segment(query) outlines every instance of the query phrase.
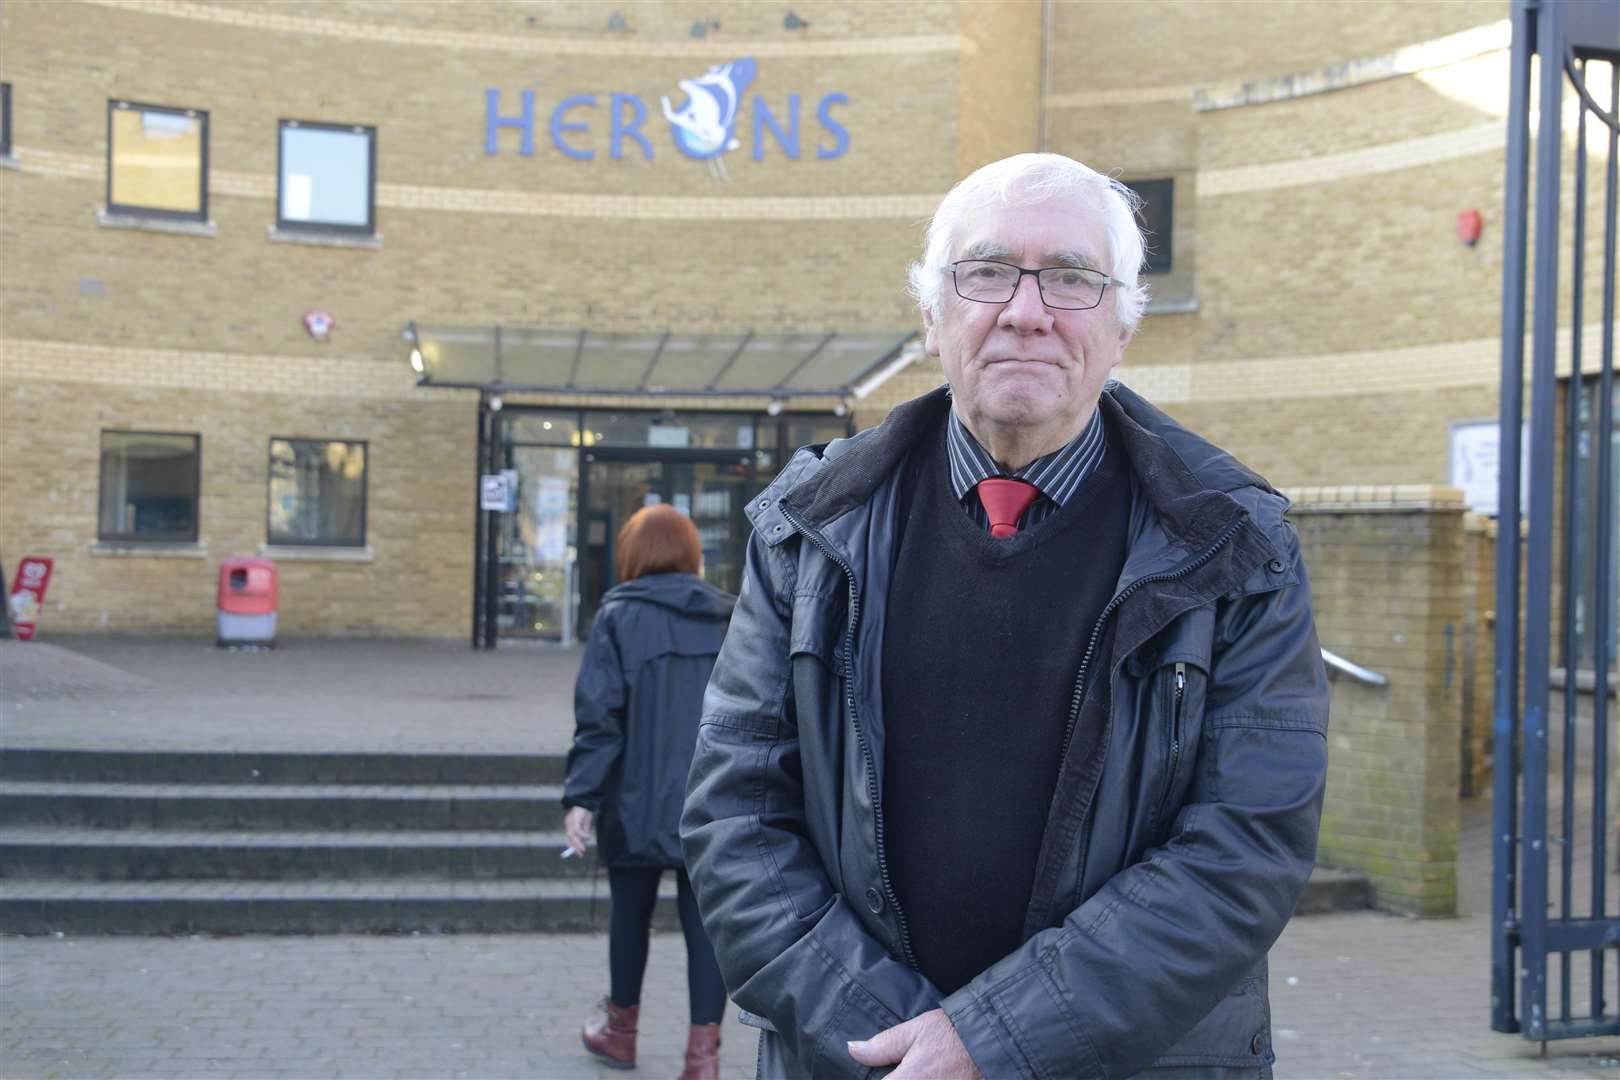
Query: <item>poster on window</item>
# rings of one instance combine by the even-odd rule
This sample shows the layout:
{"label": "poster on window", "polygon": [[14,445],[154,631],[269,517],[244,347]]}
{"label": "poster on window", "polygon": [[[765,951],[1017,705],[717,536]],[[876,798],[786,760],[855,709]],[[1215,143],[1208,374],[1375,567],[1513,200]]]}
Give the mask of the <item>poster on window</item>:
{"label": "poster on window", "polygon": [[26,556],[20,563],[8,597],[8,612],[15,635],[19,640],[28,641],[34,638],[53,567],[53,559]]}
{"label": "poster on window", "polygon": [[562,561],[567,557],[569,480],[565,477],[542,476],[538,479],[535,504],[536,546],[539,559],[546,561]]}
{"label": "poster on window", "polygon": [[[1452,426],[1450,436],[1450,485],[1461,489],[1466,503],[1474,513],[1493,517],[1498,515],[1498,497],[1500,441],[1499,425],[1496,421],[1459,422]],[[1528,428],[1521,430],[1520,491],[1521,513],[1528,508]]]}
{"label": "poster on window", "polygon": [[648,427],[648,445],[652,447],[669,448],[684,448],[690,446],[690,432],[688,428],[676,425],[654,423]]}
{"label": "poster on window", "polygon": [[480,508],[485,511],[502,512],[510,512],[512,499],[515,493],[512,489],[510,478],[503,473],[494,473],[481,475],[480,492]]}

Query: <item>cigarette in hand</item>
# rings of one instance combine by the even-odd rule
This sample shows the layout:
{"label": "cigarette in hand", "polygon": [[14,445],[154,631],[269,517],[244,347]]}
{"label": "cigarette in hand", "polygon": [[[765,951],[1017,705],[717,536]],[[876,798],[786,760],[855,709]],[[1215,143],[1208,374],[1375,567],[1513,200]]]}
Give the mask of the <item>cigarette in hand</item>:
{"label": "cigarette in hand", "polygon": [[572,847],[565,847],[560,854],[561,858],[566,859],[574,856],[578,854]]}

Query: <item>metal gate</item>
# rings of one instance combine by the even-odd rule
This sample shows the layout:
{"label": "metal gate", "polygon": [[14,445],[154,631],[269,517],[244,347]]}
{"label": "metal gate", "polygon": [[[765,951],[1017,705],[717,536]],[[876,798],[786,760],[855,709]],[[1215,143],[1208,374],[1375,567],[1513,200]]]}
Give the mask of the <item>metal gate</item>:
{"label": "metal gate", "polygon": [[[1620,4],[1613,0],[1514,0],[1511,91],[1507,152],[1504,252],[1494,708],[1492,1028],[1539,1041],[1620,1033],[1619,961],[1606,970],[1607,954],[1620,946],[1620,920],[1607,890],[1609,734],[1615,580],[1612,556],[1617,518],[1613,462],[1617,140],[1620,129]],[[1521,433],[1526,417],[1524,356],[1531,124],[1535,123],[1533,295],[1529,375],[1527,511],[1521,520]],[[1582,330],[1592,318],[1593,272],[1602,273],[1596,306],[1601,309],[1595,365]],[[1584,258],[1597,223],[1588,221],[1588,202],[1602,204],[1600,269]],[[1562,116],[1566,94],[1576,99],[1575,146],[1567,148]],[[1560,237],[1566,227],[1571,241],[1568,289],[1560,291]],[[1539,118],[1531,117],[1532,56],[1538,59]],[[1568,358],[1559,422],[1560,351]],[[1567,310],[1568,334],[1560,350],[1560,309]],[[1566,156],[1574,161],[1570,185],[1562,182]],[[1509,523],[1528,521],[1527,540]]]}

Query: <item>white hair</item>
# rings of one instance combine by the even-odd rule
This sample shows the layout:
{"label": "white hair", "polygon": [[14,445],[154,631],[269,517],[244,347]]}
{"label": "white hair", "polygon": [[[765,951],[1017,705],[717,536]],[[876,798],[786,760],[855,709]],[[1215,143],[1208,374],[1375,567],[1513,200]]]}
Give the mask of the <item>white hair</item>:
{"label": "white hair", "polygon": [[1027,206],[1087,193],[1098,195],[1106,226],[1110,275],[1117,321],[1124,329],[1135,331],[1148,301],[1148,287],[1138,280],[1144,257],[1144,236],[1135,214],[1142,201],[1129,187],[1067,156],[1051,153],[1022,153],[988,164],[966,177],[946,194],[929,223],[924,240],[923,257],[909,268],[909,289],[921,309],[938,318],[945,271],[959,225],[973,212],[989,206]]}

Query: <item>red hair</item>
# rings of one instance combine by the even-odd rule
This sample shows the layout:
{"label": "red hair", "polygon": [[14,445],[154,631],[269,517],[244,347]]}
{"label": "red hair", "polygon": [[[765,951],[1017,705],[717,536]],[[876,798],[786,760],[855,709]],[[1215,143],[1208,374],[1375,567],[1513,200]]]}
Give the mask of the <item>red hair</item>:
{"label": "red hair", "polygon": [[657,573],[678,572],[697,574],[700,570],[702,555],[700,540],[696,528],[687,516],[665,503],[639,509],[625,523],[618,534],[615,561],[618,580],[622,582]]}

